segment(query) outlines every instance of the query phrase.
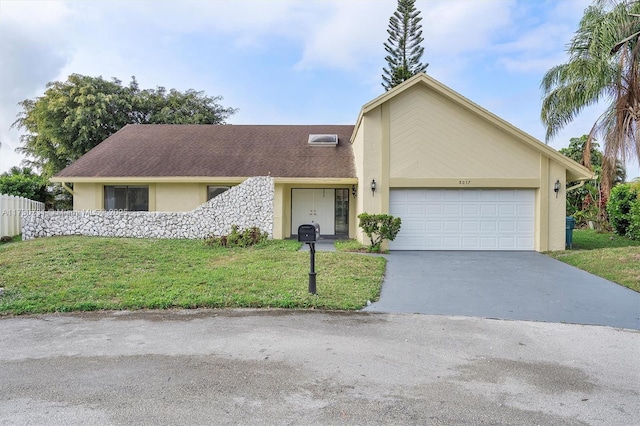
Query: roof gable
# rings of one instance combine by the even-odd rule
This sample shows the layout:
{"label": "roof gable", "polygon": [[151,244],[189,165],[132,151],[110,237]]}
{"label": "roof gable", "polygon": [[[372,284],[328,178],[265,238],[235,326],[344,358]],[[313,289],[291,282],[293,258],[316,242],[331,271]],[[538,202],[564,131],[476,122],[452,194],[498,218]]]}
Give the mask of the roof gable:
{"label": "roof gable", "polygon": [[[349,178],[356,177],[352,151],[348,139],[353,130],[352,125],[127,125],[98,145],[75,162],[54,176],[54,180],[60,181],[66,178],[85,177],[247,177],[251,176]],[[338,134],[337,146],[310,146],[308,142],[309,134]]]}
{"label": "roof gable", "polygon": [[446,98],[458,106],[467,110],[508,134],[516,140],[523,143],[549,158],[561,164],[566,169],[568,180],[584,180],[593,178],[593,172],[574,161],[566,157],[547,145],[483,108],[424,73],[420,73],[369,102],[363,106],[358,117],[351,139],[352,143],[358,129],[361,125],[364,115],[405,92],[411,90],[416,86],[423,86]]}

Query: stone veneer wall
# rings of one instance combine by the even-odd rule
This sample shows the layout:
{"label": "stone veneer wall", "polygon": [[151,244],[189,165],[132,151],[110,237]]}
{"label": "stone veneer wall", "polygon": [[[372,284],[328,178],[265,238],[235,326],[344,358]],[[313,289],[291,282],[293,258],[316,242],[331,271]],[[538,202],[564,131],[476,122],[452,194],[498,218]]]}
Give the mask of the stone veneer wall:
{"label": "stone veneer wall", "polygon": [[22,236],[23,240],[41,237],[67,235],[76,235],[118,237],[186,239],[197,239],[212,235],[225,235],[229,233],[232,225],[237,225],[240,231],[255,226],[273,236],[274,198],[274,183],[272,177],[252,177],[189,212],[139,212],[117,211],[51,211],[25,212],[23,218]]}

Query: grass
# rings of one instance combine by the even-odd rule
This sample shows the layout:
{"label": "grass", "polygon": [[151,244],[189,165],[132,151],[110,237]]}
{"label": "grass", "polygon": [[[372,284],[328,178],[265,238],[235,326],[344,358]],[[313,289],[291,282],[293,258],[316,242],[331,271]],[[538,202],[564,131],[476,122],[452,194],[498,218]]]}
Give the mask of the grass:
{"label": "grass", "polygon": [[317,295],[308,294],[309,254],[297,251],[301,244],[294,241],[271,241],[249,249],[211,248],[196,240],[162,240],[78,237],[53,237],[0,245],[0,287],[4,288],[0,301],[0,315],[76,311],[137,309],[270,307],[277,308],[358,309],[379,297],[385,265],[384,258],[354,254],[318,252],[316,256]]}
{"label": "grass", "polygon": [[640,293],[640,241],[635,241],[609,233],[597,233],[595,230],[573,230],[573,249],[571,250],[547,253],[552,257],[591,273],[627,287]]}
{"label": "grass", "polygon": [[334,243],[337,251],[342,252],[367,252],[367,246],[360,243],[354,239],[347,239],[345,240],[336,240]]}

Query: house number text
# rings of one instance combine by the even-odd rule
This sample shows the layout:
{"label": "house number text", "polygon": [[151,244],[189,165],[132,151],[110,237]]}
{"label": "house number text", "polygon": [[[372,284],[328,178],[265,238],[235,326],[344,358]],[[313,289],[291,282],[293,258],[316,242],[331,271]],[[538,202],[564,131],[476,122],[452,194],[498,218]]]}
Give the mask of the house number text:
{"label": "house number text", "polygon": [[471,184],[471,180],[459,180],[459,185],[467,185]]}

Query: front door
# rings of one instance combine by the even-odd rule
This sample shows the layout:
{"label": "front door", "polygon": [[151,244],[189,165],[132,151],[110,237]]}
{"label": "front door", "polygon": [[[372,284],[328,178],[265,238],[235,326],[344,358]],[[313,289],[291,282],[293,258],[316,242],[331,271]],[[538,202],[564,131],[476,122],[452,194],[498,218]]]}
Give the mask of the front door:
{"label": "front door", "polygon": [[314,222],[320,225],[320,231],[321,235],[335,235],[335,189],[292,189],[292,222],[291,235],[297,235],[298,227],[303,224],[309,224]]}

